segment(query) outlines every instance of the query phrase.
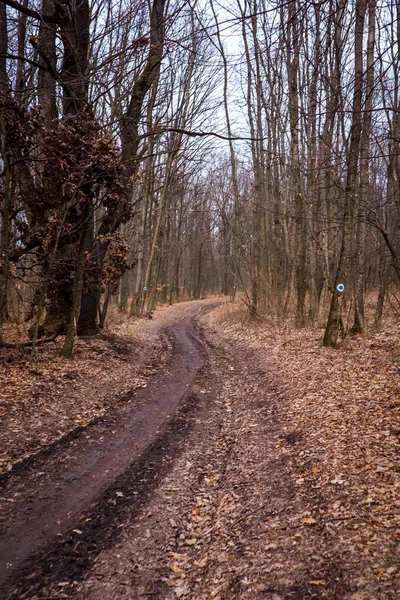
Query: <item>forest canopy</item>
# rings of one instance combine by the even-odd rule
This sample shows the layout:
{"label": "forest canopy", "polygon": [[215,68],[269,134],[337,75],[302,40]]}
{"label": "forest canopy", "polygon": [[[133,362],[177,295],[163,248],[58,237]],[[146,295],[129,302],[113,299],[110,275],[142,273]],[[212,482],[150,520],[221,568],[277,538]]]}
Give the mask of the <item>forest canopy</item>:
{"label": "forest canopy", "polygon": [[347,332],[365,333],[365,294],[375,293],[375,328],[380,328],[385,297],[395,304],[400,274],[399,249],[400,167],[400,6],[393,0],[344,0],[271,2],[239,0],[167,1],[7,0],[0,4],[0,342],[6,345],[5,322],[25,323],[33,344],[66,334],[62,355],[72,356],[74,336],[96,333],[104,324],[110,299],[115,294],[121,311],[136,315],[152,313],[157,302],[175,302],[184,297],[200,298],[211,292],[235,296],[237,290],[253,316],[293,317],[298,326],[317,325],[325,328],[324,345],[337,347]]}

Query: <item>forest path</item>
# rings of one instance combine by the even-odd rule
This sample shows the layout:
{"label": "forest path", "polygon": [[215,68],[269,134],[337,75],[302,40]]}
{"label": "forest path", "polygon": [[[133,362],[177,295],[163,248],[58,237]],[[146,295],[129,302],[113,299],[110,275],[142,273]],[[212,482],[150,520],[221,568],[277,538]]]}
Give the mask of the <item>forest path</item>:
{"label": "forest path", "polygon": [[[20,523],[30,524],[36,533],[37,551],[17,563],[4,581],[1,600],[231,600],[394,600],[400,599],[400,478],[398,466],[400,419],[399,403],[393,400],[397,391],[399,358],[398,332],[377,334],[372,340],[353,340],[351,347],[340,353],[320,347],[319,331],[288,331],[249,320],[238,304],[226,303],[218,308],[215,298],[161,311],[144,329],[171,327],[176,346],[168,363],[137,394],[129,396],[95,424],[59,443],[59,451],[41,455],[23,471],[12,472],[2,494],[5,513],[2,523],[9,542],[2,547],[10,554],[22,532]],[[156,414],[153,432],[140,450],[131,443],[129,427],[135,428],[135,443],[146,433],[145,405],[162,410],[154,401],[153,392],[158,389],[162,397],[162,383],[181,386],[168,416]],[[93,499],[81,497],[57,523],[55,508],[50,502],[46,516],[39,511],[46,488],[56,495],[62,507],[87,489],[94,490]],[[101,485],[95,477],[89,458],[101,465]],[[67,475],[76,470],[84,485]],[[36,519],[30,519],[30,506],[36,507]],[[34,537],[26,527],[25,536],[28,541]],[[143,415],[142,425],[131,416]],[[82,447],[88,455],[80,464]]]}
{"label": "forest path", "polygon": [[193,321],[201,311],[219,303],[214,301],[205,303],[193,302],[171,316],[175,322],[165,329],[172,343],[172,355],[166,370],[149,380],[147,387],[137,390],[131,397],[104,416],[80,431],[61,440],[2,483],[0,494],[1,527],[0,532],[0,597],[32,597],[31,583],[27,583],[26,574],[31,576],[48,556],[56,566],[58,557],[59,567],[63,572],[66,558],[72,550],[80,569],[79,551],[87,562],[91,550],[95,552],[98,541],[110,534],[110,527],[124,508],[128,479],[135,502],[141,505],[150,489],[148,462],[156,461],[170,444],[173,455],[175,438],[180,435],[176,412],[178,405],[182,411],[191,400],[190,387],[206,355],[204,344],[196,334]]}

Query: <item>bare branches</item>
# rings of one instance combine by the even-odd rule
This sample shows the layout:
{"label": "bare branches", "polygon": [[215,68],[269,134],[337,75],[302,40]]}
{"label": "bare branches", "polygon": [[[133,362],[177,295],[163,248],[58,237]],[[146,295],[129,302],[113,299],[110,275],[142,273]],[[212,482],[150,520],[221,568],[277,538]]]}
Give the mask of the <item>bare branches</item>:
{"label": "bare branches", "polygon": [[42,21],[50,23],[59,23],[60,16],[58,16],[47,14],[43,14],[20,3],[15,0],[3,0],[4,4],[18,11],[39,21]]}
{"label": "bare branches", "polygon": [[225,135],[214,131],[194,131],[180,128],[176,127],[165,127],[161,128],[158,128],[143,134],[139,137],[142,139],[153,136],[157,136],[165,133],[172,132],[177,133],[191,137],[214,137],[226,141],[261,141],[263,138],[258,138],[246,136]]}

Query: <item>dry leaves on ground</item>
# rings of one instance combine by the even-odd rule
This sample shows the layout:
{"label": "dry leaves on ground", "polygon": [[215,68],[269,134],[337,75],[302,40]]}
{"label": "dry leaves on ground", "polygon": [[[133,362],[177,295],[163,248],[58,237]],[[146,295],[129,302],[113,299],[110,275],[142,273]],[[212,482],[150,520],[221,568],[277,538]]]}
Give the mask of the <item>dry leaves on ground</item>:
{"label": "dry leaves on ground", "polygon": [[[152,320],[130,318],[112,306],[104,332],[96,336],[76,339],[73,360],[64,359],[58,354],[64,338],[39,347],[36,361],[30,365],[30,350],[26,348],[0,349],[0,474],[10,471],[15,463],[24,459],[79,427],[84,427],[92,420],[102,415],[129,392],[140,386],[145,386],[148,380],[166,361],[171,352],[171,345],[164,331],[172,323],[192,313],[196,308],[192,302],[183,302],[173,307],[164,306],[158,309]],[[201,302],[202,307],[216,301],[212,299]]]}
{"label": "dry leaves on ground", "polygon": [[147,380],[165,361],[168,349],[168,342],[165,336],[160,336],[162,328],[143,320],[135,321],[120,317],[112,322],[112,327],[91,338],[77,338],[75,345],[74,357],[71,361],[63,358],[58,354],[62,344],[62,338],[55,343],[40,346],[35,364],[30,365],[30,350],[25,348],[2,349],[0,356],[0,474],[9,471],[15,463],[38,451],[78,427],[84,427],[92,420],[102,415],[131,390],[146,384]]}
{"label": "dry leaves on ground", "polygon": [[[272,328],[249,322],[244,318],[241,310],[234,306],[224,306],[203,318],[203,324],[214,345],[237,350],[237,354],[255,351],[260,374],[252,392],[259,395],[259,404],[249,397],[247,409],[235,410],[236,415],[243,413],[243,419],[250,431],[245,442],[240,437],[236,444],[234,467],[228,467],[230,488],[233,482],[263,499],[273,512],[267,519],[265,504],[251,501],[245,518],[236,516],[232,506],[225,510],[226,497],[217,510],[213,523],[219,523],[225,511],[236,524],[247,524],[247,534],[241,542],[249,548],[241,581],[241,592],[229,592],[234,597],[253,597],[259,584],[266,594],[269,588],[260,578],[261,557],[257,557],[263,545],[273,550],[273,558],[263,567],[264,573],[270,569],[270,580],[292,579],[292,593],[301,585],[316,590],[319,598],[397,598],[400,592],[399,550],[400,534],[400,476],[399,457],[400,413],[398,367],[400,352],[398,324],[388,319],[385,330],[365,338],[351,338],[341,351],[322,348],[320,331]],[[283,480],[274,484],[286,486],[290,498],[278,515],[268,481],[263,482],[260,470],[272,471],[267,462],[275,461]],[[262,440],[263,416],[268,413],[268,397],[262,397],[263,390],[275,393],[274,412],[268,417],[280,425],[275,432],[274,445]],[[226,553],[221,547],[213,551],[215,539],[211,546],[214,576]],[[227,597],[226,578],[221,577],[216,597]],[[242,390],[250,385],[243,371]],[[259,469],[252,471],[249,467],[255,457]],[[229,404],[234,398],[234,393],[227,393],[224,398]],[[232,541],[232,534],[224,532],[219,536]],[[256,526],[258,511],[264,524]],[[206,594],[213,593],[211,581]],[[239,505],[246,502],[241,492]],[[258,541],[249,541],[249,532]],[[292,478],[284,483],[285,474]],[[305,573],[307,563],[312,570]],[[273,590],[279,594],[279,584]]]}

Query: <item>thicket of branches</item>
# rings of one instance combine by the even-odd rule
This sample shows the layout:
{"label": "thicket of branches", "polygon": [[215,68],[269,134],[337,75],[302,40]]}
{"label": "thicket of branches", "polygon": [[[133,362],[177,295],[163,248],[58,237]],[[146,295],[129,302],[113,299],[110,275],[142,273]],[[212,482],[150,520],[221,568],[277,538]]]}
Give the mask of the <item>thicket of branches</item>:
{"label": "thicket of branches", "polygon": [[[398,283],[399,271],[398,245],[400,165],[399,152],[399,70],[400,10],[397,3],[368,0],[311,3],[289,2],[273,8],[269,3],[238,0],[231,14],[240,23],[243,53],[237,66],[243,95],[242,110],[246,114],[251,140],[246,193],[240,190],[242,177],[237,176],[238,150],[231,146],[231,163],[236,221],[233,230],[245,233],[246,245],[238,243],[233,258],[237,271],[246,276],[249,308],[255,315],[273,310],[283,315],[294,310],[298,326],[318,322],[326,325],[324,345],[336,346],[345,332],[342,315],[344,299],[353,321],[351,331],[358,334],[365,331],[364,301],[367,288],[378,290],[375,325],[380,328],[383,301],[390,282]],[[219,36],[219,50],[224,57],[223,41]]]}
{"label": "thicket of branches", "polygon": [[137,315],[151,312],[157,302],[174,302],[183,297],[199,298],[211,291],[232,295],[239,289],[252,315],[295,316],[298,326],[317,323],[325,325],[324,344],[337,346],[345,332],[342,313],[346,302],[354,333],[365,332],[365,296],[368,289],[377,290],[375,326],[380,327],[385,294],[400,278],[399,248],[400,166],[400,9],[394,0],[371,0],[273,3],[262,0],[233,0],[222,7],[212,0],[198,2],[154,0],[150,3],[77,0],[0,1],[0,127],[1,143],[0,336],[7,319],[27,320],[33,341],[66,332],[63,354],[71,357],[75,333],[88,335],[103,327],[110,298],[116,292],[120,309]]}

